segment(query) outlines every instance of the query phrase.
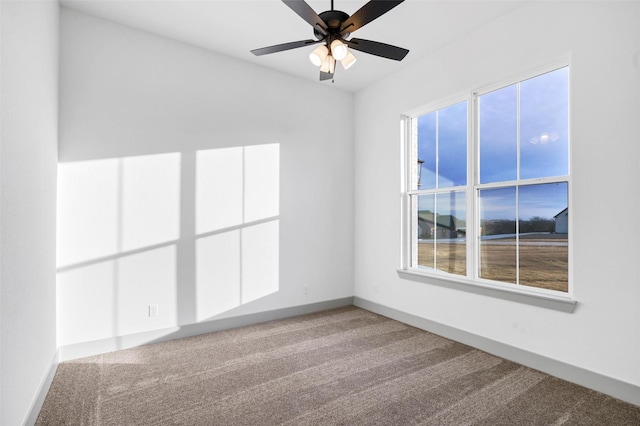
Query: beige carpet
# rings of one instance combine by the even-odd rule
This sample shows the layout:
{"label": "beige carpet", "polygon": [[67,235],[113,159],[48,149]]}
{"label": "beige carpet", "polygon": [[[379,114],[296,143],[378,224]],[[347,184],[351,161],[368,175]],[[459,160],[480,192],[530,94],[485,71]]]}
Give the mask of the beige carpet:
{"label": "beige carpet", "polygon": [[348,307],[330,311],[105,354],[60,364],[38,420],[37,425],[320,425],[329,424],[364,425],[640,425],[640,408],[460,344],[355,307]]}

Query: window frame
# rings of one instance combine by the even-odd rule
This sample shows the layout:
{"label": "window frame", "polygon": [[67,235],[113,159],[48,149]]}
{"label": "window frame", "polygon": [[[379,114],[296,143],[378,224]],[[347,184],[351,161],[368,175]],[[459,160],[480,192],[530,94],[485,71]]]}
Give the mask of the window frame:
{"label": "window frame", "polygon": [[[571,173],[571,66],[568,60],[562,60],[495,83],[486,85],[451,96],[407,112],[400,117],[402,146],[401,189],[402,218],[401,223],[401,263],[398,273],[401,278],[437,285],[568,312],[573,312],[577,303],[573,296],[572,268],[573,232],[568,233],[568,288],[566,292],[479,278],[480,250],[480,242],[478,236],[478,228],[480,224],[480,210],[479,195],[481,190],[508,187],[521,187],[531,185],[566,182],[567,186],[567,206],[569,210],[568,225],[572,231],[572,195],[573,187]],[[567,175],[536,178],[520,179],[519,172],[516,180],[480,183],[479,106],[479,96],[534,78],[562,68],[568,68],[568,154]],[[425,190],[412,187],[417,175],[417,153],[412,121],[418,117],[465,101],[467,102],[467,185]],[[416,248],[417,236],[414,232],[417,218],[413,217],[413,201],[421,194],[451,193],[455,191],[464,191],[466,199],[466,275],[457,275],[435,269],[426,269],[415,267],[417,254]]]}

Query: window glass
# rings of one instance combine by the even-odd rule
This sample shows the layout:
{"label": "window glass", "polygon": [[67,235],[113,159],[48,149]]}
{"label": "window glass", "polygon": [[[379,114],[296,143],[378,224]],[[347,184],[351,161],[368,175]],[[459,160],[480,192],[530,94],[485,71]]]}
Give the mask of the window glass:
{"label": "window glass", "polygon": [[516,187],[503,188],[482,190],[479,193],[480,215],[480,262],[479,277],[483,278],[517,284],[516,222]]}
{"label": "window glass", "polygon": [[434,220],[435,210],[435,194],[429,194],[427,195],[421,195],[417,197],[418,203],[417,216],[416,220],[418,245],[417,250],[417,259],[419,267],[423,267],[434,268],[435,264],[435,240],[434,236],[435,230]]}
{"label": "window glass", "polygon": [[519,231],[519,284],[536,287],[567,292],[568,288],[568,228],[567,224],[568,204],[567,182],[558,183],[523,186],[519,188],[518,201]]}
{"label": "window glass", "polygon": [[436,206],[437,210],[435,234],[436,242],[436,269],[447,272],[459,275],[466,275],[466,198],[464,192],[449,192],[436,194]]}
{"label": "window glass", "polygon": [[438,111],[438,185],[439,188],[467,185],[467,102],[462,102]]}
{"label": "window glass", "polygon": [[436,188],[436,175],[437,171],[436,167],[437,161],[436,140],[436,133],[437,111],[417,117],[418,128],[417,132],[418,174],[418,189],[429,189]]}
{"label": "window glass", "polygon": [[502,181],[511,181],[517,179],[517,88],[515,84],[486,94],[479,97],[479,115],[480,183],[486,183]]}
{"label": "window glass", "polygon": [[418,189],[430,189],[467,185],[467,102],[462,102],[418,117],[417,146],[419,169]]}
{"label": "window glass", "polygon": [[520,137],[521,163],[520,179],[568,175],[568,69],[564,68],[521,82],[520,87]]}
{"label": "window glass", "polygon": [[466,275],[466,196],[464,191],[422,195],[418,196],[417,225],[418,253],[418,266],[436,269],[459,275]]}

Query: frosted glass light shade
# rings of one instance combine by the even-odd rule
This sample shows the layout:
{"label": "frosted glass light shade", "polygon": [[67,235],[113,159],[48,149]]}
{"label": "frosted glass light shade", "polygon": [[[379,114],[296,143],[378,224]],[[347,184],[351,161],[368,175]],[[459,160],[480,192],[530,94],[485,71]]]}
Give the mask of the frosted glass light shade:
{"label": "frosted glass light shade", "polygon": [[348,52],[348,48],[347,45],[336,39],[331,44],[331,53],[333,57],[337,60],[341,60],[345,58],[346,57]]}
{"label": "frosted glass light shade", "polygon": [[309,58],[313,65],[317,66],[321,66],[324,60],[327,56],[329,52],[328,53],[328,48],[324,45],[320,45],[309,54]]}
{"label": "frosted glass light shade", "polygon": [[357,58],[350,52],[352,51],[348,51],[346,57],[340,61],[345,70],[350,68],[350,67],[354,65],[357,60]]}
{"label": "frosted glass light shade", "polygon": [[335,60],[331,54],[329,54],[329,55],[325,57],[321,66],[320,69],[321,72],[333,74],[335,70]]}

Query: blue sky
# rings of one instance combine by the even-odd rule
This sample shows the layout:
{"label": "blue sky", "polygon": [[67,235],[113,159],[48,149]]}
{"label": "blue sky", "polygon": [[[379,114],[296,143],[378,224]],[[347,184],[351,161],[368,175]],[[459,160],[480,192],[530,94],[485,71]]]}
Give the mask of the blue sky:
{"label": "blue sky", "polygon": [[[528,179],[568,175],[568,68],[563,68],[480,96],[479,106],[480,184],[518,179],[518,135],[520,140],[520,179]],[[440,188],[466,185],[467,102],[462,102],[418,117],[418,158],[423,160],[420,189]],[[534,216],[551,218],[567,206],[567,184],[521,186],[519,197],[519,218],[526,220]],[[513,219],[516,211],[515,190],[501,190],[483,191],[482,212],[483,219]],[[442,203],[437,210],[442,214],[453,214]],[[455,212],[464,214],[456,202]],[[420,209],[426,201],[425,197],[420,204]]]}

